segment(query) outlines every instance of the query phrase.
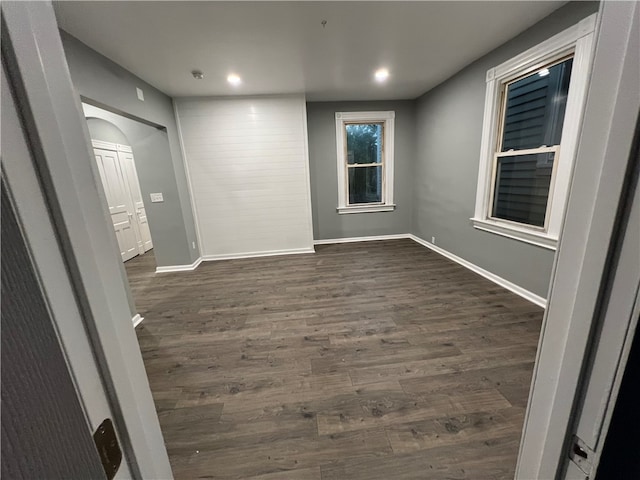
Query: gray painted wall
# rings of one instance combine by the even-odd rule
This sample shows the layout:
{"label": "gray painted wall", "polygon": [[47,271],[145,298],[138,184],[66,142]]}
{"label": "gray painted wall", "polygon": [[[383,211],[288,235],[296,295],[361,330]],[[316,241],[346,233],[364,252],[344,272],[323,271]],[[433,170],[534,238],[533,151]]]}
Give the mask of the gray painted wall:
{"label": "gray painted wall", "polygon": [[[127,144],[132,148],[154,247],[156,262],[160,266],[184,264],[184,245],[188,242],[185,233],[176,179],[172,172],[172,163],[166,130],[153,127],[84,103],[83,108],[88,121],[89,131],[93,139]],[[161,203],[151,203],[149,193],[162,192],[165,200]]]}
{"label": "gray painted wall", "polygon": [[83,104],[83,109],[85,112],[88,128],[92,139],[100,140],[113,143],[127,145],[131,145],[131,142],[125,133],[113,123],[101,117],[104,114],[116,115],[88,104]]}
{"label": "gray painted wall", "polygon": [[[166,132],[147,137],[145,142],[157,152],[161,152],[160,144],[169,151],[168,161],[160,160],[153,170],[154,178],[164,185],[174,184],[169,196],[154,213],[147,211],[156,218],[155,222],[150,215],[150,221],[156,224],[156,230],[164,222],[167,226],[164,232],[168,237],[164,240],[157,234],[153,237],[154,245],[165,245],[156,251],[161,255],[156,257],[159,266],[192,264],[199,256],[199,251],[188,187],[171,98],[95,51],[62,30],[61,36],[73,83],[79,94],[93,104],[103,106],[109,110],[146,121],[166,128]],[[137,99],[136,86],[144,91],[144,102]],[[151,144],[157,140],[159,145],[152,147]],[[196,243],[196,248],[192,248],[192,242]],[[144,135],[140,129],[140,136]]]}
{"label": "gray painted wall", "polygon": [[[307,103],[307,110],[311,188],[314,240],[377,235],[410,233],[412,224],[413,182],[413,166],[415,159],[415,113],[414,100],[401,101],[341,102],[317,102]],[[394,200],[397,206],[394,212],[382,212],[341,215],[337,213],[338,193],[335,122],[335,111],[382,111],[392,110],[396,112],[395,128],[394,177]]]}
{"label": "gray painted wall", "polygon": [[469,221],[474,212],[486,83],[486,71],[576,23],[583,18],[598,11],[598,2],[578,2],[566,5],[520,35],[470,65],[417,100],[417,161],[415,166],[414,187],[413,233],[429,242],[434,235],[437,245],[528,290],[546,298],[554,257],[552,251],[493,234],[474,229]]}

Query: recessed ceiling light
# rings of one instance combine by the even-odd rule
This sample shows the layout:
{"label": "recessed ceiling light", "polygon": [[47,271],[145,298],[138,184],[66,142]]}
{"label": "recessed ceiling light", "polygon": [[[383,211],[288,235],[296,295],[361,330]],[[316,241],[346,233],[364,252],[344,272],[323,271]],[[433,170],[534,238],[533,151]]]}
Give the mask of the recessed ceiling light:
{"label": "recessed ceiling light", "polygon": [[548,68],[545,68],[539,71],[539,76],[543,77],[549,75],[550,72]]}
{"label": "recessed ceiling light", "polygon": [[198,70],[195,70],[191,72],[194,78],[199,80],[204,78],[204,74],[203,72]]}
{"label": "recessed ceiling light", "polygon": [[230,74],[229,76],[228,74],[227,80],[230,84],[236,86],[241,84],[242,82],[241,78],[238,75],[234,74]]}
{"label": "recessed ceiling light", "polygon": [[386,68],[381,68],[376,71],[374,75],[377,82],[384,82],[389,76],[389,72]]}

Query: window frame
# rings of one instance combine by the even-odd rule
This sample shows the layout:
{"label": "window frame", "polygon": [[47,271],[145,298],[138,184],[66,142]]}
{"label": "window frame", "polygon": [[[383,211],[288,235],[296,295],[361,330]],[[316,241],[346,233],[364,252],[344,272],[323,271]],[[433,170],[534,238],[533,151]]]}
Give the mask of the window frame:
{"label": "window frame", "polygon": [[[336,130],[336,147],[338,190],[338,202],[337,213],[342,214],[395,211],[393,192],[394,176],[394,148],[395,126],[395,111],[370,111],[368,112],[335,112]],[[382,124],[382,149],[381,162],[377,164],[360,164],[356,167],[349,167],[346,149],[347,145],[346,138],[346,126],[350,124],[371,124],[373,123]],[[359,168],[368,166],[380,166],[382,173],[382,183],[381,202],[357,204],[349,204],[349,195],[348,172],[349,168]]]}
{"label": "window frame", "polygon": [[[476,198],[474,215],[471,219],[474,228],[553,250],[557,248],[567,199],[588,84],[593,51],[596,13],[571,27],[513,58],[487,71],[484,116]],[[494,217],[492,209],[495,184],[497,158],[510,152],[500,152],[503,126],[506,88],[510,83],[527,76],[546,66],[555,64],[570,56],[574,57],[562,129],[561,145],[557,147],[551,180],[544,228]],[[513,150],[510,155],[521,154],[526,150]]]}
{"label": "window frame", "polygon": [[[557,173],[560,145],[548,146],[531,149],[515,150],[494,153],[491,177],[491,186],[487,215],[487,219],[496,222],[505,223],[506,225],[523,226],[534,231],[543,232],[548,232],[553,196],[553,190]],[[495,192],[497,181],[497,174],[498,160],[500,157],[521,156],[536,154],[542,154],[544,153],[554,153],[554,158],[549,187],[549,193],[547,201],[545,216],[545,221],[542,227],[493,216],[493,206],[495,199]]]}

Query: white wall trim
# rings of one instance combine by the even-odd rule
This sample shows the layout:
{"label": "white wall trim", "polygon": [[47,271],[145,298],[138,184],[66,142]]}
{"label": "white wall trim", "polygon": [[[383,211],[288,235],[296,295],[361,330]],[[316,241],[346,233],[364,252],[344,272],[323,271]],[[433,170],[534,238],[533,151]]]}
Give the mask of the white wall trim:
{"label": "white wall trim", "polygon": [[371,204],[362,204],[364,205],[357,206],[353,205],[353,206],[338,207],[337,210],[339,214],[355,214],[362,213],[385,212],[394,211],[396,206],[395,204],[381,204],[377,205]]}
{"label": "white wall trim", "polygon": [[487,82],[496,78],[500,78],[510,74],[513,70],[517,70],[524,74],[537,68],[536,64],[539,60],[541,56],[553,56],[560,55],[569,48],[581,38],[595,32],[597,14],[594,13],[570,27],[508,60],[497,66],[487,72]]}
{"label": "white wall trim", "polygon": [[350,237],[344,238],[326,239],[314,240],[314,245],[321,245],[332,244],[347,243],[362,242],[384,240],[407,239],[411,238],[411,234],[392,234],[388,235],[369,236],[357,237]]}
{"label": "white wall trim", "polygon": [[202,261],[215,261],[237,259],[252,258],[273,256],[316,253],[313,248],[301,248],[297,249],[276,250],[257,252],[251,252],[232,254],[222,254],[206,255],[202,257]]}
{"label": "white wall trim", "polygon": [[475,218],[470,218],[471,222],[476,229],[499,235],[517,240],[556,252],[558,240],[557,238],[553,238],[546,234],[536,232],[532,230],[515,226],[504,227],[502,223],[493,221],[488,219],[484,220]]}
{"label": "white wall trim", "polygon": [[138,312],[132,319],[133,326],[134,328],[138,326],[144,319]]}
{"label": "white wall trim", "polygon": [[95,139],[91,139],[92,146],[95,148],[113,151],[118,151],[128,153],[133,153],[132,147],[128,145],[114,143]]}
{"label": "white wall trim", "polygon": [[[224,254],[206,255],[199,257],[196,261],[189,265],[160,266],[156,268],[156,273],[166,273],[192,271],[196,269],[202,262],[228,260],[236,259],[253,258],[272,256],[315,253],[314,248],[302,248],[298,249],[293,249],[277,250],[254,252],[248,252],[233,254]],[[403,238],[407,238],[405,235]]]}
{"label": "white wall trim", "polygon": [[187,265],[160,266],[156,268],[156,273],[167,273],[174,272],[191,271],[196,269],[204,259],[200,257],[191,264]]}
{"label": "white wall trim", "polygon": [[116,145],[117,151],[127,153],[133,153],[132,148],[132,147],[128,145],[118,144]]}
{"label": "white wall trim", "polygon": [[430,243],[423,239],[412,234],[409,234],[408,237],[420,244],[465,267],[474,272],[512,292],[529,301],[545,309],[548,301],[540,296],[534,293],[476,265],[456,255]]}
{"label": "white wall trim", "polygon": [[117,151],[117,144],[115,143],[100,140],[92,139],[91,140],[92,146],[95,148],[108,150]]}

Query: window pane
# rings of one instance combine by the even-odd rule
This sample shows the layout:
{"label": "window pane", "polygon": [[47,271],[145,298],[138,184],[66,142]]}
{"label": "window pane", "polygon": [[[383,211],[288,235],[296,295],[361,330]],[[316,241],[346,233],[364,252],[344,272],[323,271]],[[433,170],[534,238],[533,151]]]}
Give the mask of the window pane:
{"label": "window pane", "polygon": [[348,168],[349,180],[349,204],[376,203],[382,202],[382,166],[377,167],[358,167]]}
{"label": "window pane", "polygon": [[540,227],[544,226],[547,205],[554,159],[554,152],[535,154],[498,157],[492,217],[504,219]]}
{"label": "window pane", "polygon": [[551,146],[560,144],[573,58],[550,67],[541,69],[528,76],[508,85],[506,95],[506,107],[501,151],[537,148],[543,145]]}
{"label": "window pane", "polygon": [[370,123],[366,124],[346,124],[347,164],[360,164],[381,163],[382,159],[382,124],[378,123]]}

